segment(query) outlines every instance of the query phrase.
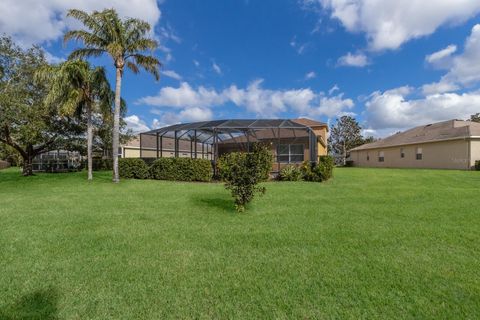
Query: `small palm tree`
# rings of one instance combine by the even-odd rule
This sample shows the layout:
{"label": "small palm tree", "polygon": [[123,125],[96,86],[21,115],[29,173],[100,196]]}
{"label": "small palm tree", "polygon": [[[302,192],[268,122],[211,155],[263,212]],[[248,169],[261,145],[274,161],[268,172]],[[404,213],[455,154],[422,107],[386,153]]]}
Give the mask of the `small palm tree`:
{"label": "small palm tree", "polygon": [[40,70],[37,74],[38,79],[49,79],[50,85],[50,90],[46,98],[46,103],[59,105],[61,114],[66,115],[86,115],[87,121],[87,151],[88,173],[88,180],[92,180],[92,158],[93,136],[93,113],[99,113],[103,114],[105,118],[109,117],[114,95],[106,76],[105,71],[103,67],[91,67],[88,62],[80,60],[69,60],[57,66],[49,66]]}
{"label": "small palm tree", "polygon": [[113,182],[119,182],[118,165],[119,127],[120,123],[121,93],[121,82],[125,66],[135,73],[139,73],[139,68],[142,68],[155,76],[157,81],[159,78],[159,68],[161,64],[159,60],[153,56],[142,54],[148,50],[154,50],[158,46],[157,42],[147,37],[151,27],[148,23],[138,19],[131,18],[121,19],[114,9],[106,9],[102,11],[95,11],[90,14],[80,10],[68,10],[68,16],[76,19],[83,23],[87,30],[73,30],[66,33],[64,37],[65,42],[72,39],[83,42],[85,48],[80,48],[73,51],[70,55],[69,59],[93,57],[98,57],[105,53],[112,58],[116,71],[114,120],[112,146],[113,152]]}

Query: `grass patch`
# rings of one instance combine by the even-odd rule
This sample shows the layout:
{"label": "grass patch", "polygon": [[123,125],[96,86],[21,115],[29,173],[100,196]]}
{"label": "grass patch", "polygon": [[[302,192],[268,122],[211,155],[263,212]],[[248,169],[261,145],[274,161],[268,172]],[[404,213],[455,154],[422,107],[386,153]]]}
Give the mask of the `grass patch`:
{"label": "grass patch", "polygon": [[112,184],[110,172],[95,173],[94,182],[86,182],[86,173],[44,174],[26,178],[13,168],[0,171],[0,319],[75,319],[258,318],[366,318],[370,319],[401,318],[480,318],[480,217],[478,203],[480,172],[421,170],[344,168],[336,170],[334,179],[325,183],[285,182],[267,183],[267,195],[255,199],[244,215],[235,213],[232,200],[221,184],[188,183],[147,180],[125,180],[117,185]]}

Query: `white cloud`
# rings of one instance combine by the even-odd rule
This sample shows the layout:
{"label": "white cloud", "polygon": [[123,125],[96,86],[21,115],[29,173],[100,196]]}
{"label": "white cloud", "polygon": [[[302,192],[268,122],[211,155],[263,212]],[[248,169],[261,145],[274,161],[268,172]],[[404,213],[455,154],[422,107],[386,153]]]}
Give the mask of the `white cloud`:
{"label": "white cloud", "polygon": [[337,62],[337,65],[341,66],[362,67],[366,66],[368,64],[368,60],[365,54],[361,53],[353,54],[349,52],[347,54],[339,58]]}
{"label": "white cloud", "polygon": [[45,53],[45,58],[48,63],[53,64],[58,64],[64,62],[66,59],[62,57],[60,57],[53,55],[49,52],[48,51],[44,51]]}
{"label": "white cloud", "polygon": [[428,63],[436,67],[443,68],[447,66],[451,63],[451,58],[452,54],[456,52],[458,46],[454,45],[450,45],[445,48],[426,56],[425,59]]}
{"label": "white cloud", "polygon": [[377,0],[304,0],[305,3],[317,3],[329,11],[331,17],[340,21],[349,32],[365,32],[372,50],[396,49],[409,40],[429,35],[433,33],[439,27],[446,24],[457,24],[473,17],[480,12],[480,1],[476,0],[385,0],[381,1]]}
{"label": "white cloud", "polygon": [[136,103],[154,106],[153,113],[169,117],[169,123],[174,120],[172,114],[165,113],[165,108],[172,108],[182,110],[175,119],[197,119],[212,118],[211,109],[229,103],[241,108],[260,117],[275,117],[284,112],[293,112],[305,115],[334,117],[352,108],[354,104],[351,99],[344,99],[342,94],[331,97],[325,97],[323,93],[317,93],[309,88],[276,90],[262,88],[263,78],[252,81],[246,88],[240,88],[234,85],[219,91],[201,86],[193,88],[186,82],[181,83],[178,88],[164,86],[156,96],[150,96],[139,99]]}
{"label": "white cloud", "polygon": [[209,107],[215,105],[222,104],[225,102],[225,98],[213,89],[209,89],[201,86],[194,90],[187,82],[182,82],[178,88],[170,87],[163,87],[157,95],[144,97],[138,100],[137,103],[151,106],[181,108]]}
{"label": "white cloud", "polygon": [[20,1],[16,0],[2,0],[0,3],[0,30],[5,33],[13,37],[23,45],[30,45],[36,43],[55,40],[61,37],[66,29],[76,23],[71,19],[67,19],[66,14],[67,10],[73,8],[84,10],[86,11],[101,10],[105,8],[115,8],[121,16],[133,17],[142,19],[154,26],[160,18],[161,14],[157,1],[153,0],[85,0],[81,1],[73,0],[24,0]]}
{"label": "white cloud", "polygon": [[443,81],[438,81],[440,82],[429,83],[431,84],[426,84],[422,86],[422,91],[424,95],[428,95],[440,93],[451,92],[455,91],[459,89],[459,86],[455,85],[455,84]]}
{"label": "white cloud", "polygon": [[470,85],[480,81],[480,24],[478,24],[473,27],[470,35],[466,41],[463,53],[455,56],[453,59],[452,66],[449,72],[444,78],[446,81],[459,83],[465,85]]}
{"label": "white cloud", "polygon": [[329,89],[328,94],[331,95],[335,92],[340,90],[340,89],[336,83],[332,88]]}
{"label": "white cloud", "polygon": [[137,133],[142,132],[149,131],[150,129],[147,124],[136,115],[132,115],[124,118],[124,122],[125,121],[127,125],[127,129],[129,129],[133,131],[133,133]]}
{"label": "white cloud", "polygon": [[314,116],[327,116],[328,118],[332,118],[348,114],[354,114],[350,112],[345,111],[351,109],[355,106],[351,99],[344,99],[342,94],[333,97],[329,97],[321,96],[318,106],[309,113]]}
{"label": "white cloud", "polygon": [[308,80],[312,79],[316,77],[316,73],[313,71],[308,72],[305,76],[305,79]]}
{"label": "white cloud", "polygon": [[220,75],[222,74],[222,70],[218,64],[215,63],[217,62],[212,62],[212,68],[216,73]]}
{"label": "white cloud", "polygon": [[160,72],[162,73],[162,74],[168,77],[172,78],[176,80],[182,80],[182,77],[176,72],[172,70],[165,70]]}
{"label": "white cloud", "polygon": [[178,44],[182,42],[181,38],[176,34],[172,27],[168,24],[166,26],[159,28],[159,31],[158,31],[161,37],[166,40],[171,40],[177,43]]}
{"label": "white cloud", "polygon": [[193,64],[197,67],[201,66],[200,65],[199,61],[194,59],[193,62]]}
{"label": "white cloud", "polygon": [[297,111],[303,111],[308,109],[310,103],[315,97],[315,93],[310,89],[276,90],[271,90],[262,88],[263,79],[257,79],[249,84],[246,89],[239,89],[234,85],[224,91],[224,95],[237,106],[244,107],[250,112],[254,113],[260,116],[272,117],[291,108]]}
{"label": "white cloud", "polygon": [[455,91],[463,87],[468,87],[480,83],[480,24],[476,24],[472,29],[471,33],[466,40],[463,52],[458,54],[454,54],[455,51],[451,45],[445,49],[431,55],[428,57],[433,57],[433,61],[438,63],[439,60],[443,61],[443,67],[449,70],[438,82],[427,84],[423,86],[423,92],[426,94],[439,93]]}
{"label": "white cloud", "polygon": [[365,114],[368,126],[374,129],[391,129],[389,130],[408,128],[429,123],[458,118],[465,118],[477,111],[480,104],[480,92],[476,91],[462,94],[452,93],[432,94],[420,99],[408,99],[408,95],[414,91],[409,87],[401,87],[392,90],[388,90],[384,92],[377,91],[372,94],[366,104]]}

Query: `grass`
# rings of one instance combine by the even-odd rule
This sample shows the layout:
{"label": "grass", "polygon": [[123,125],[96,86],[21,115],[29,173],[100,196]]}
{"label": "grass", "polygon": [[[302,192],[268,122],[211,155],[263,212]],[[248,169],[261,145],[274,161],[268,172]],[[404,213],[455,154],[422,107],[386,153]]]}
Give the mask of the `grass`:
{"label": "grass", "polygon": [[335,170],[335,179],[323,184],[301,182],[267,183],[267,195],[255,200],[244,215],[235,213],[230,197],[221,184],[204,184],[130,180],[113,186],[108,172],[96,173],[94,183],[87,182],[85,173],[61,174],[45,174],[24,178],[14,169],[0,170],[0,319],[166,319],[170,318],[303,319],[332,318],[352,319],[421,318],[429,319],[480,318],[480,221],[479,198],[480,172],[344,168]]}

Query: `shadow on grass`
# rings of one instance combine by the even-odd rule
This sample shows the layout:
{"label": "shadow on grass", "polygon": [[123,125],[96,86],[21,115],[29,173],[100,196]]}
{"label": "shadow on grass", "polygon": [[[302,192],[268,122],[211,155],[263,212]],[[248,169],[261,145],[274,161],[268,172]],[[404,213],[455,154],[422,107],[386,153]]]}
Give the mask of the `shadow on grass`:
{"label": "shadow on grass", "polygon": [[15,319],[30,320],[51,320],[58,319],[58,312],[57,308],[58,300],[58,295],[56,290],[52,288],[47,289],[41,289],[25,295],[13,304],[11,305],[3,306],[0,310],[0,320],[11,320]]}
{"label": "shadow on grass", "polygon": [[233,213],[235,212],[235,208],[233,202],[233,198],[222,197],[217,195],[210,195],[207,194],[203,195],[196,195],[192,197],[192,201],[197,205],[203,207],[207,207],[213,209],[221,211],[225,211]]}

